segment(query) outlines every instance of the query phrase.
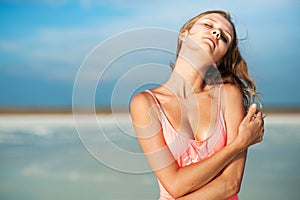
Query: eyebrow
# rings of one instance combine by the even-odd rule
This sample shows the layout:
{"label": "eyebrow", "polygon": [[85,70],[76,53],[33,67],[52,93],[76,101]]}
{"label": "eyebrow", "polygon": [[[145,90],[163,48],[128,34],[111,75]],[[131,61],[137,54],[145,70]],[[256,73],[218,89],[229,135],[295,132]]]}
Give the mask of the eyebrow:
{"label": "eyebrow", "polygon": [[[232,39],[232,36],[229,32],[228,30],[223,30],[223,32],[224,32],[230,36]],[[212,21],[216,23],[219,23],[215,20],[210,18],[205,18],[203,19],[207,19]]]}

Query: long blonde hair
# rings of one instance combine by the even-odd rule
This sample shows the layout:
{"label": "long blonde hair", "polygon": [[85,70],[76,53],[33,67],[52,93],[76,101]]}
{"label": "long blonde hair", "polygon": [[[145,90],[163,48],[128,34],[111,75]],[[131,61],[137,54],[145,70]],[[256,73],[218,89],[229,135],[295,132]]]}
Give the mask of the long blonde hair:
{"label": "long blonde hair", "polygon": [[[200,14],[194,17],[184,24],[180,31],[179,35],[185,32],[185,31],[189,31],[198,19],[208,14],[216,13],[219,14],[229,21],[232,26],[233,30],[233,34],[232,41],[226,53],[222,59],[222,62],[218,66],[218,72],[221,76],[223,83],[230,83],[239,87],[242,94],[243,94],[244,104],[246,110],[252,102],[253,103],[256,99],[262,108],[262,104],[257,92],[256,91],[256,85],[250,77],[248,73],[248,69],[246,61],[242,57],[238,47],[238,40],[235,28],[235,26],[232,21],[230,14],[224,11],[218,10],[214,10],[212,11],[207,11]],[[206,74],[206,84],[211,84],[216,83],[214,76],[215,72],[214,74],[210,69]],[[177,58],[182,44],[182,39],[178,38],[177,50],[176,54]]]}

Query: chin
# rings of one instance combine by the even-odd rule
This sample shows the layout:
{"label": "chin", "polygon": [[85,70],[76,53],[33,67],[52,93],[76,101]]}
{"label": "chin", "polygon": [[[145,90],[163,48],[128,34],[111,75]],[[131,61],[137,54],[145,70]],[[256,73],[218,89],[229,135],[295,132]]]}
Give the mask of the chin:
{"label": "chin", "polygon": [[213,51],[212,48],[209,44],[205,43],[200,45],[204,52],[211,56],[212,59],[212,55]]}

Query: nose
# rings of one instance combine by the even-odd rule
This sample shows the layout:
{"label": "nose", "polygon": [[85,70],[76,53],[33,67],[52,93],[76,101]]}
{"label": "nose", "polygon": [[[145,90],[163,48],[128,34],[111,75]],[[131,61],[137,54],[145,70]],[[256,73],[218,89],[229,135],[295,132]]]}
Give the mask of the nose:
{"label": "nose", "polygon": [[216,29],[212,31],[213,36],[217,39],[221,38],[220,37],[220,30]]}

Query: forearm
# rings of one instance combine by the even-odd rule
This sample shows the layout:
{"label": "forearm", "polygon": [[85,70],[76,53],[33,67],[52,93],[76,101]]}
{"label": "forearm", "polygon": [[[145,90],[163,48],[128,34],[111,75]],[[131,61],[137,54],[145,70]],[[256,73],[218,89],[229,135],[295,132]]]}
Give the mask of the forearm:
{"label": "forearm", "polygon": [[226,146],[218,152],[211,157],[203,161],[196,163],[192,165],[181,168],[178,169],[176,174],[173,180],[178,180],[178,186],[175,188],[180,188],[176,197],[182,196],[197,190],[207,184],[214,178],[235,158],[240,154],[240,148],[236,142],[232,142],[232,143]]}
{"label": "forearm", "polygon": [[176,199],[181,200],[197,200],[201,199],[210,200],[224,200],[228,199],[237,193],[237,186],[231,181],[222,176],[215,178],[212,182],[211,182],[196,191],[182,197]]}
{"label": "forearm", "polygon": [[232,161],[223,171],[221,175],[217,177],[206,185],[199,189],[179,199],[183,200],[186,199],[205,199],[209,200],[218,199],[218,200],[223,199],[228,199],[239,192],[240,186],[242,181],[245,163],[247,152],[243,152]]}

